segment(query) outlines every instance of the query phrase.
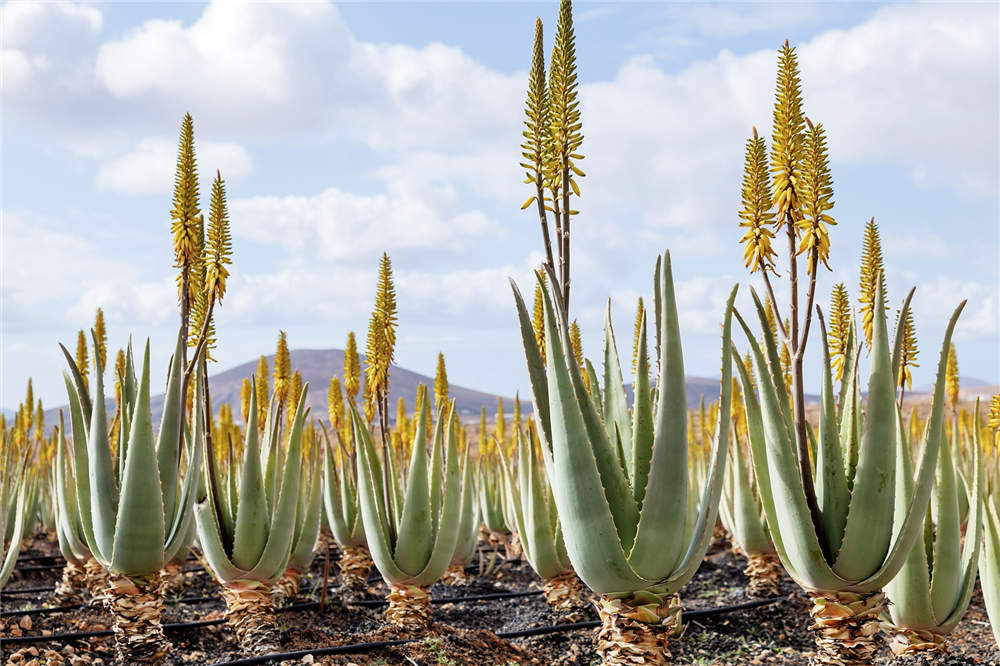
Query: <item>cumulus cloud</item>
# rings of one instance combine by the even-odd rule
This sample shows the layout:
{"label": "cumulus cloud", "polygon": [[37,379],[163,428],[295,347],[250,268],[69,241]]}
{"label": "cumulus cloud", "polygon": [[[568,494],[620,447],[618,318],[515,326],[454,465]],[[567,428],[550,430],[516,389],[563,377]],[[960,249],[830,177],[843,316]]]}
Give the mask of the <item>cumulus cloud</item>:
{"label": "cumulus cloud", "polygon": [[[147,138],[139,141],[135,149],[108,161],[99,168],[96,179],[99,188],[134,195],[167,194],[172,191],[177,150],[175,142],[165,139]],[[202,181],[209,181],[213,178],[215,170],[220,169],[226,182],[237,182],[248,176],[252,168],[252,160],[247,150],[238,143],[197,142],[197,155]]]}

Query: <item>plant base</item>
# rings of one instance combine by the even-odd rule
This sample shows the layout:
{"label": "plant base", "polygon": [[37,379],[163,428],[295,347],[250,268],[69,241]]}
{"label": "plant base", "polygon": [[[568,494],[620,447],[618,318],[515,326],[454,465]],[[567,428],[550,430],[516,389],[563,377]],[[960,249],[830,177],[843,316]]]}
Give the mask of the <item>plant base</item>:
{"label": "plant base", "polygon": [[341,588],[341,595],[344,601],[348,603],[364,596],[368,586],[367,579],[373,563],[368,550],[365,546],[344,546],[338,563],[340,572]]}
{"label": "plant base", "polygon": [[465,571],[465,564],[451,564],[444,573],[441,578],[441,583],[448,585],[463,585],[468,583],[468,578]]}
{"label": "plant base", "polygon": [[390,591],[387,597],[389,604],[384,616],[388,623],[401,628],[413,631],[421,631],[427,628],[431,617],[430,597],[426,589],[421,587],[409,585],[390,585]]}
{"label": "plant base", "polygon": [[565,615],[582,616],[582,611],[586,606],[582,596],[582,586],[574,571],[570,571],[548,579],[544,580],[543,594],[547,603],[554,611]]}
{"label": "plant base", "polygon": [[886,609],[886,599],[884,593],[860,594],[846,592],[815,594],[810,612],[814,623],[809,627],[814,633],[818,648],[814,663],[829,666],[871,664],[878,649],[878,637],[880,630],[879,615]]}
{"label": "plant base", "polygon": [[60,580],[55,587],[52,600],[56,606],[78,605],[84,603],[84,593],[87,589],[86,584],[86,573],[85,566],[68,560]]}
{"label": "plant base", "polygon": [[510,533],[509,537],[504,544],[506,559],[517,559],[521,557],[523,553],[523,546],[518,533],[515,531]]}
{"label": "plant base", "polygon": [[602,595],[597,603],[601,624],[598,635],[597,650],[604,666],[653,665],[664,665],[670,662],[671,654],[668,648],[669,637],[678,635],[681,630],[681,607],[679,595],[674,594],[658,603],[649,603],[632,598],[614,598]]}
{"label": "plant base", "polygon": [[729,541],[729,533],[723,525],[721,520],[717,520],[713,530],[712,538],[710,544],[710,549],[719,548],[724,547]]}
{"label": "plant base", "polygon": [[275,606],[281,606],[294,603],[298,596],[299,584],[302,573],[294,568],[289,567],[271,589],[271,597]]}
{"label": "plant base", "polygon": [[779,558],[775,553],[747,555],[748,563],[744,573],[749,577],[748,592],[749,597],[762,598],[779,596],[779,584],[783,568]]}
{"label": "plant base", "polygon": [[121,575],[113,575],[109,577],[106,602],[113,617],[113,628],[118,659],[125,664],[165,664],[169,646],[164,636],[161,624],[163,601],[159,591],[159,581],[155,579],[148,582],[136,581]]}
{"label": "plant base", "polygon": [[273,604],[269,588],[264,584],[253,581],[245,581],[222,587],[222,594],[227,606],[225,614],[228,623],[235,633],[240,646],[251,655],[261,655],[278,651],[279,636]]}
{"label": "plant base", "polygon": [[908,654],[943,654],[947,653],[946,636],[928,630],[915,630],[897,627],[890,625],[882,625],[890,637],[888,645],[895,657],[899,657]]}
{"label": "plant base", "polygon": [[91,596],[91,606],[102,606],[107,607],[108,599],[108,595],[109,575],[106,569],[95,559],[91,558],[84,563],[85,581],[85,585]]}
{"label": "plant base", "polygon": [[183,588],[184,582],[184,576],[181,562],[172,561],[166,564],[160,573],[161,587],[161,593],[164,598],[169,598],[179,596]]}

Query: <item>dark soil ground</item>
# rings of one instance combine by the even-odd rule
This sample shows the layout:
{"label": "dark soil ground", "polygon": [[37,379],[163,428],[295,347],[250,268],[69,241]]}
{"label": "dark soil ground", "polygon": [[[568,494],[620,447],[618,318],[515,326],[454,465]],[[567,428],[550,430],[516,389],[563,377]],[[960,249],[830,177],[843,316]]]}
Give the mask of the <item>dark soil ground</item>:
{"label": "dark soil ground", "polygon": [[[276,663],[294,664],[422,665],[596,664],[593,628],[510,640],[499,639],[495,633],[523,631],[568,622],[551,611],[539,594],[509,599],[456,602],[435,605],[432,630],[415,642],[365,653],[333,656],[311,656]],[[814,646],[808,630],[808,600],[787,576],[780,585],[785,598],[774,605],[688,620],[682,637],[671,641],[674,663],[708,665],[753,664],[808,664]],[[2,638],[108,630],[111,618],[101,609],[86,608],[68,612],[24,615],[18,611],[46,606],[50,591],[17,593],[21,590],[55,585],[59,577],[58,560],[31,559],[59,554],[56,545],[40,533],[22,553],[20,567],[3,591]],[[279,613],[283,651],[305,650],[410,637],[383,624],[380,607],[342,607],[334,589],[327,595],[327,608]],[[711,550],[695,577],[680,593],[686,609],[710,609],[747,602],[743,561],[722,547]],[[116,664],[111,638],[3,645],[3,663],[23,666]],[[945,658],[906,660],[906,664],[1000,664],[1000,658],[978,588],[969,612],[950,639],[951,654]],[[173,645],[172,664],[215,664],[244,658],[226,624],[167,632]],[[436,585],[431,592],[433,599],[540,589],[539,581],[525,562],[512,559],[483,577],[472,573],[467,585],[450,586]],[[213,600],[195,603],[170,602],[165,609],[164,624],[221,618],[222,604],[213,580],[194,559],[188,562],[183,598],[209,597]],[[319,555],[301,586],[299,603],[319,598],[324,558]],[[371,584],[368,599],[381,599],[386,591],[381,580]],[[887,649],[883,650],[876,664],[895,663]],[[334,560],[336,551],[331,552],[331,586],[336,585]],[[582,620],[596,620],[593,611]]]}

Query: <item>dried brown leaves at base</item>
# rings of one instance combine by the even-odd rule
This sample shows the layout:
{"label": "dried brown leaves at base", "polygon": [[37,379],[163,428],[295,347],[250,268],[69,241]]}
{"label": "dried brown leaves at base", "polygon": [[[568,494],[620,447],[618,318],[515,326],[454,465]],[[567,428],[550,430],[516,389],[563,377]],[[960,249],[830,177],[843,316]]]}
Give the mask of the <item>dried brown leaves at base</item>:
{"label": "dried brown leaves at base", "polygon": [[543,592],[546,601],[553,610],[566,616],[569,621],[583,620],[583,610],[587,605],[582,596],[583,589],[580,581],[572,570],[544,581]]}
{"label": "dried brown leaves at base", "polygon": [[91,596],[91,606],[107,606],[108,596],[109,575],[106,569],[95,559],[91,558],[84,564],[85,578],[85,584]]}
{"label": "dried brown leaves at base", "polygon": [[885,595],[881,592],[866,595],[844,592],[813,595],[813,607],[809,610],[814,622],[809,629],[814,632],[818,648],[814,663],[826,666],[837,666],[871,664],[878,649],[878,637],[881,629],[878,617],[886,608]]}
{"label": "dried brown leaves at base", "polygon": [[64,606],[82,604],[84,600],[84,593],[87,589],[87,579],[85,567],[69,560],[62,571],[62,577],[55,587],[52,600],[56,606]]}
{"label": "dried brown leaves at base", "polygon": [[184,577],[182,563],[174,561],[166,564],[160,573],[160,592],[164,598],[168,598],[180,595],[184,585]]}
{"label": "dried brown leaves at base", "polygon": [[883,624],[883,628],[890,637],[888,645],[894,656],[898,657],[908,654],[942,654],[947,653],[946,636],[931,631],[906,629],[886,624]]}
{"label": "dried brown leaves at base", "polygon": [[[669,637],[681,633],[681,607],[679,595],[672,595],[653,611],[659,622],[653,623],[638,620],[640,610],[629,604],[628,599],[618,599],[602,596],[597,603],[598,612],[602,623],[598,633],[597,650],[604,666],[663,665],[670,663],[671,655],[668,646]],[[645,605],[642,610],[648,613],[651,609]]]}
{"label": "dried brown leaves at base", "polygon": [[113,617],[113,628],[118,659],[125,664],[164,664],[169,645],[164,636],[160,620],[163,606],[162,597],[159,593],[159,581],[155,579],[148,583],[138,582],[121,575],[114,575],[109,578],[107,593],[107,605]]}
{"label": "dried brown leaves at base", "polygon": [[774,552],[747,556],[748,561],[745,573],[749,579],[747,592],[750,597],[759,598],[775,597],[779,595],[779,584],[783,569],[779,558]]}
{"label": "dried brown leaves at base", "polygon": [[281,606],[294,603],[298,596],[299,584],[302,573],[294,568],[287,568],[281,577],[272,588],[271,593],[271,597],[275,606]]}
{"label": "dried brown leaves at base", "polygon": [[269,589],[262,584],[251,585],[247,584],[236,584],[222,588],[222,594],[227,606],[225,616],[228,623],[235,633],[240,646],[251,655],[261,655],[277,651],[279,640],[274,608]]}
{"label": "dried brown leaves at base", "polygon": [[389,605],[385,612],[385,619],[389,624],[412,631],[422,631],[428,626],[431,614],[430,597],[426,589],[421,587],[408,585],[391,585],[387,598]]}
{"label": "dried brown leaves at base", "polygon": [[463,585],[468,583],[468,577],[465,572],[465,564],[456,563],[449,566],[441,577],[441,582],[446,585]]}
{"label": "dried brown leaves at base", "polygon": [[368,585],[367,580],[370,570],[373,564],[368,549],[363,546],[344,546],[338,563],[339,567],[341,584],[341,595],[344,601],[348,603],[358,598],[363,597]]}

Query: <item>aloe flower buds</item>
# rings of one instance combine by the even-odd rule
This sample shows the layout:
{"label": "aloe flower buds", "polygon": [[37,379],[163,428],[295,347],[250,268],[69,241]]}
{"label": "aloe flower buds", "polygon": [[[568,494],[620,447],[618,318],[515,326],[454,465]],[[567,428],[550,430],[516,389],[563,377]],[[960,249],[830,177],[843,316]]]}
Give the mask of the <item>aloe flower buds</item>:
{"label": "aloe flower buds", "polygon": [[[977,406],[977,416],[974,428],[975,452],[971,515],[963,550],[960,526],[959,495],[965,492],[957,478],[950,445],[946,441],[941,444],[938,461],[936,489],[937,501],[932,503],[931,515],[925,518],[924,532],[927,538],[915,542],[902,568],[884,589],[891,602],[888,613],[892,621],[890,647],[895,655],[927,650],[943,653],[945,649],[945,637],[952,632],[965,613],[972,597],[983,534],[982,520],[983,502],[981,489],[982,475],[979,453],[979,423]],[[895,514],[897,522],[902,520],[907,508],[905,501],[912,491],[913,481],[911,447],[900,417],[897,431],[898,443]]]}
{"label": "aloe flower buds", "polygon": [[628,407],[610,320],[606,323],[603,405],[587,390],[569,344],[569,325],[560,315],[559,295],[544,288],[546,361],[543,367],[529,316],[516,285],[514,291],[538,419],[545,438],[546,465],[570,561],[585,584],[601,596],[599,607],[603,625],[599,635],[598,650],[606,664],[642,663],[642,659],[664,664],[666,649],[665,634],[652,632],[652,624],[677,633],[680,628],[680,603],[676,593],[696,572],[710,541],[717,517],[729,430],[731,387],[730,329],[735,286],[726,305],[723,326],[721,400],[709,474],[696,521],[687,535],[688,472],[687,411],[679,323],[668,253],[657,267],[655,285],[656,350],[660,361],[654,412],[646,346],[646,321],[640,325],[640,350],[633,411]]}
{"label": "aloe flower buds", "polygon": [[[256,390],[252,392],[242,463],[228,472],[239,475],[236,496],[225,496],[228,487],[214,470],[213,457],[206,452],[208,494],[196,507],[198,536],[208,565],[223,587],[223,595],[227,604],[226,616],[243,648],[256,655],[277,650],[277,632],[270,589],[286,569],[293,546],[300,500],[301,446],[307,387],[303,389],[293,416],[283,468],[277,462],[282,430],[274,400],[269,407],[263,435],[269,450],[263,454],[257,424]],[[273,472],[273,482],[269,483],[262,459],[267,459]]]}
{"label": "aloe flower buds", "polygon": [[[862,413],[855,355],[847,361],[838,416],[834,403],[831,367],[825,331],[822,369],[821,410],[815,458],[819,515],[810,513],[799,474],[799,466],[777,350],[763,305],[753,294],[764,337],[763,351],[745,321],[740,320],[750,344],[757,372],[760,404],[746,391],[748,428],[759,433],[750,437],[755,471],[767,521],[777,552],[790,576],[813,595],[812,615],[822,663],[870,663],[876,647],[873,638],[878,632],[877,618],[886,605],[881,589],[898,572],[918,537],[933,485],[936,460],[942,436],[944,362],[939,363],[932,413],[912,495],[904,499],[908,509],[903,517],[894,517],[898,412],[894,390],[902,331],[897,331],[894,350],[890,350],[884,308],[875,307],[870,376],[866,409]],[[957,318],[962,308],[961,304],[950,320],[943,343],[946,354]],[[875,295],[882,302],[881,285]],[[909,296],[902,309],[909,307]]]}
{"label": "aloe flower buds", "polygon": [[428,419],[428,400],[423,400],[412,448],[412,454],[405,484],[405,495],[399,495],[385,484],[394,484],[395,473],[389,461],[380,461],[363,417],[355,407],[351,409],[355,440],[357,444],[358,483],[362,516],[373,561],[390,588],[386,618],[389,623],[411,630],[425,629],[430,615],[428,588],[442,577],[454,554],[458,536],[461,493],[453,401],[446,411],[439,411],[429,462],[427,452],[426,423]]}

